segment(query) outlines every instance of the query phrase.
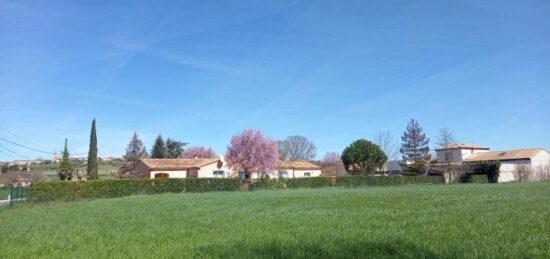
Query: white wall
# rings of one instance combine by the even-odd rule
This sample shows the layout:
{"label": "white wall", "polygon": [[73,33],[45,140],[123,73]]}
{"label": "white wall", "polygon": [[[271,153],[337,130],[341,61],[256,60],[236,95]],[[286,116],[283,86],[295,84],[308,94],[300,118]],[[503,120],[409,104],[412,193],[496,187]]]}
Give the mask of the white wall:
{"label": "white wall", "polygon": [[215,178],[214,171],[224,171],[223,179],[224,178],[228,178],[232,177],[232,173],[230,169],[227,165],[223,160],[220,160],[221,166],[220,168],[218,162],[210,164],[207,165],[200,168],[198,172],[198,178]]}
{"label": "white wall", "polygon": [[[488,152],[488,150],[470,149],[464,149],[459,148],[455,149],[452,149],[450,153],[451,157],[451,162],[459,162],[464,160],[468,158],[473,154],[477,153]],[[439,163],[443,163],[447,162],[447,161],[445,157],[446,150],[441,150],[443,151],[436,151],[436,156],[438,164]]]}
{"label": "white wall", "polygon": [[[279,171],[283,171],[287,172],[288,176],[288,178],[305,178],[304,173],[308,172],[312,175],[309,177],[317,177],[321,176],[321,170],[304,170],[284,169],[280,169],[272,171],[264,173],[271,179],[278,179],[279,177]],[[263,175],[258,173],[253,173],[251,178],[256,179],[258,178]]]}
{"label": "white wall", "polygon": [[550,180],[550,153],[546,151],[541,151],[543,152],[540,152],[534,157],[531,160],[533,171],[531,176],[532,180]]}

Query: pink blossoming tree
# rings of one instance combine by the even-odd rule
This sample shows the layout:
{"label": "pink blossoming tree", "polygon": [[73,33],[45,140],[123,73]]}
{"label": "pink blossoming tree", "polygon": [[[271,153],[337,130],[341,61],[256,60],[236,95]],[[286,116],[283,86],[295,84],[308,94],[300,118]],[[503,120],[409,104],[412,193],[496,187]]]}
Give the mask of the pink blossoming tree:
{"label": "pink blossoming tree", "polygon": [[231,138],[231,142],[226,153],[226,160],[229,166],[236,172],[245,172],[246,179],[250,179],[253,172],[263,172],[273,170],[275,169],[278,159],[278,145],[276,141],[266,137],[258,130],[250,129],[246,129],[239,135],[235,135]]}
{"label": "pink blossoming tree", "polygon": [[184,151],[180,156],[180,158],[213,158],[217,156],[212,148],[208,148],[208,149],[202,146],[192,146],[188,148],[184,150]]}

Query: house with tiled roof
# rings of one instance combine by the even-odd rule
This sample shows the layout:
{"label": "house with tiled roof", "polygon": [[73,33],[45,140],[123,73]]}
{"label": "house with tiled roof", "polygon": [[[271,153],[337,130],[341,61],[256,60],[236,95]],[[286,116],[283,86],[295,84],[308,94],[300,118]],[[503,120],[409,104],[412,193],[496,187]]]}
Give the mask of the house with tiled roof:
{"label": "house with tiled roof", "polygon": [[276,169],[268,172],[262,173],[256,173],[252,174],[252,178],[266,177],[272,179],[300,178],[309,177],[317,177],[321,176],[321,167],[311,162],[304,160],[286,160],[284,161],[278,161]]}
{"label": "house with tiled roof", "polygon": [[[239,173],[234,173],[228,166],[223,157],[217,157],[213,158],[189,158],[163,159],[141,158],[134,169],[135,173],[141,175],[145,178],[149,178],[153,179],[158,178],[222,178],[237,177]],[[280,178],[290,178],[317,177],[321,175],[321,167],[308,161],[299,160],[297,161],[278,161],[276,169],[268,172],[260,172],[252,174],[252,178],[257,178],[264,177],[273,179]]]}
{"label": "house with tiled roof", "polygon": [[166,159],[141,158],[134,169],[135,172],[141,175],[145,178],[225,178],[232,177],[231,172],[223,158],[224,157],[217,157],[213,158],[188,158]]}
{"label": "house with tiled roof", "polygon": [[476,162],[497,161],[501,163],[498,182],[506,182],[519,180],[518,168],[529,171],[529,180],[541,180],[550,179],[550,153],[546,150],[542,148],[519,149],[515,150],[499,151],[492,151],[487,147],[470,144],[453,144],[445,147],[441,147],[436,149],[437,164],[443,165],[449,162],[454,165],[459,165]]}

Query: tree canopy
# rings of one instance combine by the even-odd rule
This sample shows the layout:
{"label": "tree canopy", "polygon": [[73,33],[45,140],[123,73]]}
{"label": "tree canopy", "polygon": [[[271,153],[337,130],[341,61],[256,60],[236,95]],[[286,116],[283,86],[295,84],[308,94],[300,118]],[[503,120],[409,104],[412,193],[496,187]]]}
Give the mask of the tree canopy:
{"label": "tree canopy", "polygon": [[281,160],[311,160],[315,158],[316,154],[316,147],[314,143],[305,137],[297,135],[287,137],[285,140],[278,142],[279,152],[279,156]]}
{"label": "tree canopy", "polygon": [[240,134],[232,137],[226,153],[226,159],[228,164],[235,172],[244,172],[247,179],[250,179],[253,172],[261,173],[267,171],[275,169],[278,159],[278,146],[276,141],[266,137],[258,130],[250,129],[246,129]]}
{"label": "tree canopy", "polygon": [[151,151],[151,158],[167,158],[168,156],[168,151],[163,140],[162,136],[159,133],[159,135],[156,139]]}
{"label": "tree canopy", "polygon": [[143,143],[139,137],[139,135],[135,132],[130,141],[126,149],[126,152],[124,156],[125,160],[130,163],[135,164],[139,159],[140,158],[144,157],[148,157],[148,153]]}
{"label": "tree canopy", "polygon": [[60,180],[69,181],[71,180],[74,173],[74,170],[72,166],[69,158],[69,154],[67,144],[67,139],[65,139],[64,149],[63,153],[63,157],[60,165],[58,169],[58,173],[60,178]]}
{"label": "tree canopy", "polygon": [[168,138],[166,141],[167,158],[176,158],[180,157],[184,150],[184,146],[185,146],[188,144],[181,141],[178,141],[171,138]]}
{"label": "tree canopy", "polygon": [[96,126],[96,122],[95,117],[92,122],[90,137],[90,143],[88,156],[87,163],[87,179],[89,180],[93,180],[98,179],[98,152],[97,145]]}
{"label": "tree canopy", "polygon": [[182,158],[211,158],[216,157],[216,154],[212,148],[206,148],[202,146],[192,146],[187,148],[186,148],[182,154],[179,156]]}
{"label": "tree canopy", "polygon": [[342,160],[347,171],[351,174],[356,174],[365,175],[374,174],[378,169],[382,168],[387,160],[386,154],[381,150],[379,146],[367,140],[363,139],[359,139],[352,143],[347,147],[345,149],[342,154]]}

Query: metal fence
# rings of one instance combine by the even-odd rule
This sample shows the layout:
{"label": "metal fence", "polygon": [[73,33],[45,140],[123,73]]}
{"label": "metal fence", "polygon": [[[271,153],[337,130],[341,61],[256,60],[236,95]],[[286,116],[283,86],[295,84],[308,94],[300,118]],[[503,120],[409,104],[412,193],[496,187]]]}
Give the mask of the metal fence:
{"label": "metal fence", "polygon": [[11,187],[10,194],[10,200],[9,198],[10,206],[16,205],[14,204],[18,203],[27,201],[28,195],[28,187],[17,186],[15,187]]}

